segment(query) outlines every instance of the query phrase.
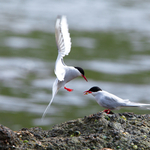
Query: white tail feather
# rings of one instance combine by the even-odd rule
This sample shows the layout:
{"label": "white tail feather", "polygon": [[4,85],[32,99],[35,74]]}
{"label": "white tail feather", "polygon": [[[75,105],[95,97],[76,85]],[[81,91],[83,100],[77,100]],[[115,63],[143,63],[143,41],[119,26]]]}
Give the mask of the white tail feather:
{"label": "white tail feather", "polygon": [[53,84],[52,95],[52,97],[49,103],[44,112],[42,116],[42,120],[44,118],[48,109],[53,101],[54,98],[58,91],[57,82],[58,84],[58,79],[56,79]]}
{"label": "white tail feather", "polygon": [[144,108],[150,109],[150,104],[147,104],[139,103],[130,102],[125,105],[128,107],[146,107]]}

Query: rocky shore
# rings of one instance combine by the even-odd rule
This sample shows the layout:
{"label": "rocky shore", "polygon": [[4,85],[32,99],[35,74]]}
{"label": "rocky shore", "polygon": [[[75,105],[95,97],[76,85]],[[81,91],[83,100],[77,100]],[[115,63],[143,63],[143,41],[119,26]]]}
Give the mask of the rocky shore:
{"label": "rocky shore", "polygon": [[0,124],[0,149],[5,150],[13,149],[24,150],[28,149],[28,150],[32,149],[39,150],[100,150],[104,149],[111,150],[109,149],[120,150],[150,150],[150,114],[142,115],[138,115],[131,113],[107,114],[103,112],[98,112],[97,114],[93,114],[76,120],[73,120],[53,126],[50,130],[46,131],[41,128],[37,127],[31,128],[30,129],[24,128],[18,131],[14,131]]}

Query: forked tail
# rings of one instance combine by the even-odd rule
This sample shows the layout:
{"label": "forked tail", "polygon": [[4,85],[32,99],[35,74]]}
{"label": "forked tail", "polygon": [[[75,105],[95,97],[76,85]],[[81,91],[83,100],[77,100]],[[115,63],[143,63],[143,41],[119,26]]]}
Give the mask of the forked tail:
{"label": "forked tail", "polygon": [[133,107],[142,107],[143,108],[150,109],[150,104],[137,103],[131,102],[129,103],[127,103],[126,106]]}
{"label": "forked tail", "polygon": [[48,109],[53,101],[54,98],[58,91],[57,82],[58,84],[58,79],[56,79],[53,84],[52,93],[52,97],[49,103],[44,112],[42,116],[42,120],[44,118]]}
{"label": "forked tail", "polygon": [[141,105],[140,107],[148,109],[150,109],[150,104],[146,104],[140,103],[138,104]]}

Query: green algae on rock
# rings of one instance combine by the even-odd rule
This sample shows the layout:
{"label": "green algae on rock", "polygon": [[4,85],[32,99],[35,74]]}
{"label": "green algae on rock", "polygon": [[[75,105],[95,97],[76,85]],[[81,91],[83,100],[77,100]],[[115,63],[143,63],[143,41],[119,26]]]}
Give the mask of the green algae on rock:
{"label": "green algae on rock", "polygon": [[24,128],[18,131],[12,131],[6,127],[0,125],[0,148],[7,149],[21,149],[38,149],[42,150],[47,149],[53,150],[58,149],[73,149],[71,150],[78,149],[101,149],[105,148],[125,150],[128,149],[150,150],[150,114],[142,115],[138,115],[131,113],[108,114],[101,112],[96,113],[98,114],[94,114],[75,120],[73,120],[53,126],[51,130],[45,131],[38,127],[30,128],[31,129]]}

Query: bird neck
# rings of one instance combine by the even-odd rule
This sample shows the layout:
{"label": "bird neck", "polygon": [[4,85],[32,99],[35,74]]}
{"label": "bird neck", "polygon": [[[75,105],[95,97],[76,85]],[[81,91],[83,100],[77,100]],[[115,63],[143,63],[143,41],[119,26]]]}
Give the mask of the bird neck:
{"label": "bird neck", "polygon": [[101,96],[101,92],[99,91],[97,92],[93,92],[92,94],[95,98],[97,102],[98,102]]}

